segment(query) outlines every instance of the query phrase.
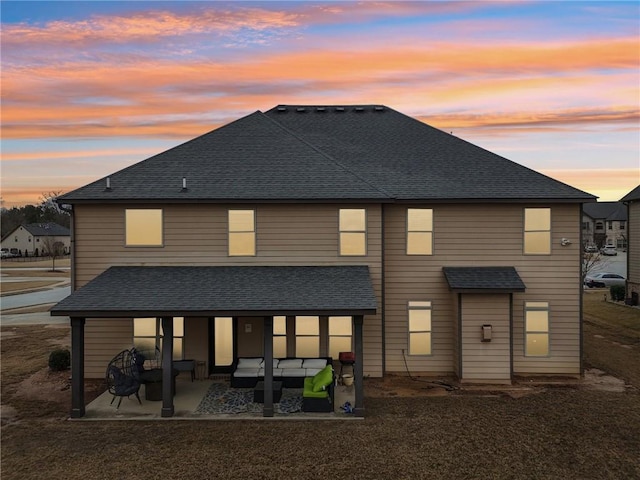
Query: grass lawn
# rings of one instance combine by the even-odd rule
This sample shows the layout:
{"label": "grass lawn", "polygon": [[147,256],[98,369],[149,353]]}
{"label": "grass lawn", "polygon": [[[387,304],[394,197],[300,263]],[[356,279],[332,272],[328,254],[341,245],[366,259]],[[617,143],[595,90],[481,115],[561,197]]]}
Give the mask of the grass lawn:
{"label": "grass lawn", "polygon": [[[70,422],[65,420],[70,406],[68,392],[53,391],[44,397],[23,395],[25,381],[34,386],[33,374],[45,368],[49,353],[57,345],[68,341],[68,328],[48,328],[40,326],[2,328],[2,402],[18,410],[15,419],[2,427],[1,463],[3,480],[39,478],[218,479],[418,479],[617,479],[640,478],[640,384],[636,382],[639,352],[634,322],[617,324],[616,318],[628,315],[611,304],[596,305],[585,296],[585,318],[595,318],[585,323],[585,358],[590,365],[615,373],[607,367],[620,369],[619,375],[636,386],[623,393],[585,390],[574,386],[540,389],[537,393],[517,398],[505,395],[453,395],[437,397],[366,397],[367,418],[351,422],[303,421],[168,421],[146,422]],[[615,343],[626,344],[635,338],[637,343],[615,349]],[[46,382],[47,373],[36,378]],[[616,359],[611,361],[611,351],[616,351]]]}

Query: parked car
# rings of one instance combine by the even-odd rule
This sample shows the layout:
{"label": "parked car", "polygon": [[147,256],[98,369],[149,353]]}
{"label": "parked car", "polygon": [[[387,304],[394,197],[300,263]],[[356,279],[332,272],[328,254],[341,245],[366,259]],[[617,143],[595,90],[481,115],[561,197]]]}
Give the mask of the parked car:
{"label": "parked car", "polygon": [[584,281],[584,285],[590,288],[603,288],[618,285],[625,286],[625,277],[621,275],[612,273],[603,273],[605,272],[591,275],[587,275]]}
{"label": "parked car", "polygon": [[5,248],[1,250],[0,254],[0,258],[13,258],[18,256],[17,254],[10,251],[9,250],[8,248]]}
{"label": "parked car", "polygon": [[598,251],[598,249],[596,245],[586,245],[584,251],[587,253],[597,253]]}
{"label": "parked car", "polygon": [[605,245],[601,250],[602,255],[613,256],[617,256],[617,251],[615,246],[611,245]]}

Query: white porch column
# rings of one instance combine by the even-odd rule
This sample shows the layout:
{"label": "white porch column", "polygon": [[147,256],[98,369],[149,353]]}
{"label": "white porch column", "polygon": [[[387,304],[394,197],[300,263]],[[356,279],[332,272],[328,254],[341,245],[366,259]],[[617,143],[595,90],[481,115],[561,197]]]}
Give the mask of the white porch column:
{"label": "white porch column", "polygon": [[162,404],[161,417],[172,417],[174,413],[173,394],[173,317],[161,317],[163,333],[162,358]]}
{"label": "white porch column", "polygon": [[266,316],[263,321],[264,325],[263,339],[264,341],[264,392],[263,417],[274,417],[273,394],[273,316]]}

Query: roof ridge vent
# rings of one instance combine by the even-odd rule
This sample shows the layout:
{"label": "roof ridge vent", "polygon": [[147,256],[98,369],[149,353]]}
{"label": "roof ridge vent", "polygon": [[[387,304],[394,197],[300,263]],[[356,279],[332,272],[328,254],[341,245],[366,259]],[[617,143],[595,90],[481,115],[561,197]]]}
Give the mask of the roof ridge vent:
{"label": "roof ridge vent", "polygon": [[339,112],[344,112],[345,110],[345,108],[343,107],[336,107],[336,111]]}
{"label": "roof ridge vent", "polygon": [[364,107],[360,106],[356,106],[358,107],[355,107],[355,111],[358,112],[362,112],[364,111]]}
{"label": "roof ridge vent", "polygon": [[323,106],[319,106],[315,109],[319,112],[325,112],[326,108]]}
{"label": "roof ridge vent", "polygon": [[305,112],[306,110],[306,108],[304,107],[297,107],[296,110],[298,112]]}
{"label": "roof ridge vent", "polygon": [[278,106],[277,109],[278,112],[285,112],[287,111],[287,107],[285,106]]}
{"label": "roof ridge vent", "polygon": [[384,106],[374,106],[374,110],[377,111],[384,111]]}

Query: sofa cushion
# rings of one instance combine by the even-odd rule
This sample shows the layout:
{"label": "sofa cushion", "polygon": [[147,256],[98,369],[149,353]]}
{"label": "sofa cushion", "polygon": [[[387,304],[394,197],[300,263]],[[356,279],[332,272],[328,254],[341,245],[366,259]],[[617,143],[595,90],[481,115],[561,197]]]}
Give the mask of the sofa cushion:
{"label": "sofa cushion", "polygon": [[237,368],[233,373],[234,377],[258,377],[259,375],[259,369],[257,368]]}
{"label": "sofa cushion", "polygon": [[302,364],[302,368],[311,369],[316,369],[319,371],[326,366],[328,360],[324,359],[304,359]]}
{"label": "sofa cushion", "polygon": [[327,398],[330,392],[326,391],[313,392],[313,377],[308,377],[304,379],[303,398]]}
{"label": "sofa cushion", "polygon": [[306,370],[302,368],[285,368],[281,369],[278,370],[281,370],[281,376],[284,377],[305,377],[305,374]]}
{"label": "sofa cushion", "polygon": [[333,369],[331,365],[328,365],[324,368],[313,377],[313,392],[320,392],[326,389],[333,381]]}
{"label": "sofa cushion", "polygon": [[238,361],[237,368],[241,369],[250,368],[258,368],[262,366],[264,359],[259,357],[255,358],[239,358]]}
{"label": "sofa cushion", "polygon": [[305,377],[313,377],[323,369],[321,368],[306,368],[305,371],[306,369]]}
{"label": "sofa cushion", "polygon": [[[281,377],[282,375],[282,369],[274,368],[273,369],[273,377]],[[258,376],[263,377],[264,377],[265,373],[265,369],[262,367],[261,367],[258,372]]]}
{"label": "sofa cushion", "polygon": [[[285,369],[298,369],[302,368],[302,359],[281,359],[278,364],[278,368]],[[303,372],[301,376],[305,376]]]}

